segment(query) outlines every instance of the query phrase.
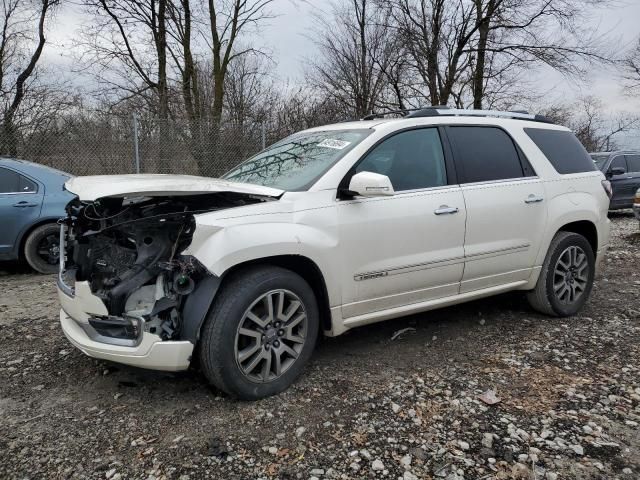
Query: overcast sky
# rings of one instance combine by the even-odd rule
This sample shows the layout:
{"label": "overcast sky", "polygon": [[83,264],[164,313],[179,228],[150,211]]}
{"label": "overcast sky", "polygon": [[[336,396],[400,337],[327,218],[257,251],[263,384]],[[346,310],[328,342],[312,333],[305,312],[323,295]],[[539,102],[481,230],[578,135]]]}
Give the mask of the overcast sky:
{"label": "overcast sky", "polygon": [[[315,49],[312,39],[313,12],[328,11],[329,0],[275,0],[272,9],[275,16],[263,26],[256,41],[263,42],[265,47],[273,51],[274,59],[277,63],[275,77],[284,82],[288,82],[295,85],[303,81],[305,60],[313,57]],[[602,99],[612,111],[640,112],[640,98],[630,98],[624,95],[619,81],[614,71],[599,68],[590,72],[587,78],[580,82],[571,81],[548,69],[541,69],[532,72],[532,77],[537,80],[541,91],[548,91],[552,99],[566,101],[587,94],[592,94]],[[619,6],[614,8],[610,7],[597,11],[592,20],[592,27],[602,32],[608,32],[615,41],[616,46],[622,51],[631,47],[640,34],[640,0],[619,0]],[[69,64],[69,40],[84,20],[74,7],[67,7],[59,13],[55,27],[51,29],[50,38],[55,44],[46,52],[48,60],[60,64]],[[631,136],[627,135],[625,139],[617,139],[628,146],[640,148],[640,132],[634,132]]]}

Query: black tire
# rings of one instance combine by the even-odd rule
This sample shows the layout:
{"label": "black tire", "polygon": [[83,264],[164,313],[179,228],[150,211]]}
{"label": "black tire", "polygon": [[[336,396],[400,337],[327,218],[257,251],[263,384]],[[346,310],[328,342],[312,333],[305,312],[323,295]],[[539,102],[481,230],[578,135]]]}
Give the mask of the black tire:
{"label": "black tire", "polygon": [[[202,329],[199,347],[200,366],[205,376],[213,385],[231,396],[245,400],[254,400],[277,394],[289,387],[299,376],[312,355],[318,335],[319,317],[317,302],[313,291],[302,277],[286,269],[270,266],[253,266],[234,273],[227,279],[218,295]],[[292,311],[297,299],[302,305],[292,314],[295,318],[306,315],[305,329],[300,331],[302,320],[294,327],[288,327],[294,323],[293,318],[282,322],[282,330],[272,327],[280,322],[279,317],[265,327],[260,326],[247,315],[255,309],[265,308],[265,315],[253,315],[266,323],[270,317],[266,311],[269,296],[279,299],[280,292]],[[262,380],[250,377],[253,372],[247,373],[240,359],[243,353],[258,348],[253,357],[248,357],[247,363],[251,364],[261,355],[269,356],[268,367],[266,358],[259,359],[260,370],[253,375],[263,375]],[[286,352],[285,365],[282,361],[282,350],[285,346],[291,350],[288,340],[289,332],[293,336],[293,328],[297,328],[296,342],[303,338],[303,343],[290,344],[299,349],[295,358]],[[264,333],[251,344],[251,336],[241,336],[240,328],[245,331],[252,328]],[[271,371],[273,362],[282,367],[280,376]],[[274,330],[280,335],[287,327],[285,337],[274,337]],[[243,349],[238,345],[248,339]],[[280,312],[283,307],[276,307]]]}
{"label": "black tire", "polygon": [[[45,224],[34,229],[28,236],[24,245],[24,256],[28,264],[35,270],[40,273],[49,274],[57,272],[59,267],[59,241],[60,227],[56,224]],[[42,254],[46,250],[49,254]]]}
{"label": "black tire", "polygon": [[[527,292],[527,298],[532,308],[545,315],[564,317],[574,315],[581,310],[588,299],[592,288],[595,272],[595,257],[590,243],[581,235],[571,232],[560,231],[556,234],[551,243],[541,270],[535,289]],[[585,280],[583,289],[576,297],[577,284],[583,284],[571,276],[571,272],[566,273],[564,282],[562,276],[555,268],[564,269],[558,262],[562,254],[564,260],[567,255],[571,255],[571,251],[576,251],[579,259],[583,253],[586,263],[580,269]],[[576,286],[573,294],[575,298],[571,299],[571,289],[574,284]],[[560,298],[562,292],[564,299]]]}

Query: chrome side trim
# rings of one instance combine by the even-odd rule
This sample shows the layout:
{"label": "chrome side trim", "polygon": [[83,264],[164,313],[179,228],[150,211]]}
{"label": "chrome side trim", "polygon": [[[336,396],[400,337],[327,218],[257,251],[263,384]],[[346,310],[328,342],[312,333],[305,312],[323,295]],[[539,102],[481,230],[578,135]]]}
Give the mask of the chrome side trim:
{"label": "chrome side trim", "polygon": [[361,273],[354,275],[354,281],[360,281],[367,280],[394,275],[413,272],[431,268],[436,268],[442,266],[453,265],[469,261],[479,260],[491,257],[521,252],[529,249],[530,244],[523,244],[517,246],[487,251],[474,254],[427,262],[422,263],[390,268],[385,270]]}
{"label": "chrome side trim", "polygon": [[32,194],[36,194],[39,192],[37,191],[28,191],[24,192],[8,192],[0,193],[0,196],[9,195],[19,195]]}
{"label": "chrome side trim", "polygon": [[469,261],[481,260],[487,258],[515,253],[524,252],[530,248],[530,243],[520,245],[501,249],[497,249],[478,253],[466,256],[465,259]]}
{"label": "chrome side trim", "polygon": [[430,268],[435,268],[441,266],[458,264],[464,262],[464,256],[456,257],[428,262],[391,268],[387,270],[383,270],[374,272],[368,272],[354,275],[354,280],[357,281],[367,280],[371,279],[412,272]]}

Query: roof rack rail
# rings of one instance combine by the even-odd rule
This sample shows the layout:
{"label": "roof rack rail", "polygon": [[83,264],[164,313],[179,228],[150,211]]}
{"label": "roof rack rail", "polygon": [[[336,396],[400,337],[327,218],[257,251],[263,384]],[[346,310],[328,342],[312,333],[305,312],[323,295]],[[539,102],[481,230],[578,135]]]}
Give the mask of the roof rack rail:
{"label": "roof rack rail", "polygon": [[422,107],[416,108],[391,110],[383,112],[375,112],[365,116],[360,119],[364,121],[367,120],[372,120],[380,118],[383,118],[388,115],[397,114],[402,114],[403,117],[410,117],[412,112],[416,112],[424,110],[433,109],[440,109],[444,110],[450,108],[445,105],[439,105],[437,106]]}
{"label": "roof rack rail", "polygon": [[487,117],[504,118],[526,120],[554,124],[552,120],[542,115],[533,114],[523,111],[506,111],[484,110],[458,109],[453,109],[437,107],[429,107],[415,110],[406,115],[407,118],[412,118],[438,116],[474,116]]}

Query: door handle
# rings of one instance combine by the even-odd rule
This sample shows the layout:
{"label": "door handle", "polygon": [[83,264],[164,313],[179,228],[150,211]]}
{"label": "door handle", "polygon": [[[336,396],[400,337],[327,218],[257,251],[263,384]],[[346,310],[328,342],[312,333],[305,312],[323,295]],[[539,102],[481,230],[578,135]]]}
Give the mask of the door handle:
{"label": "door handle", "polygon": [[29,203],[25,201],[22,201],[12,205],[14,206],[12,207],[20,208],[35,207],[39,204],[32,203]]}
{"label": "door handle", "polygon": [[525,203],[529,204],[534,203],[538,203],[543,201],[543,197],[532,194],[525,199]]}
{"label": "door handle", "polygon": [[434,214],[437,215],[453,214],[458,213],[459,209],[456,207],[450,207],[446,205],[442,205],[442,206],[434,211]]}

